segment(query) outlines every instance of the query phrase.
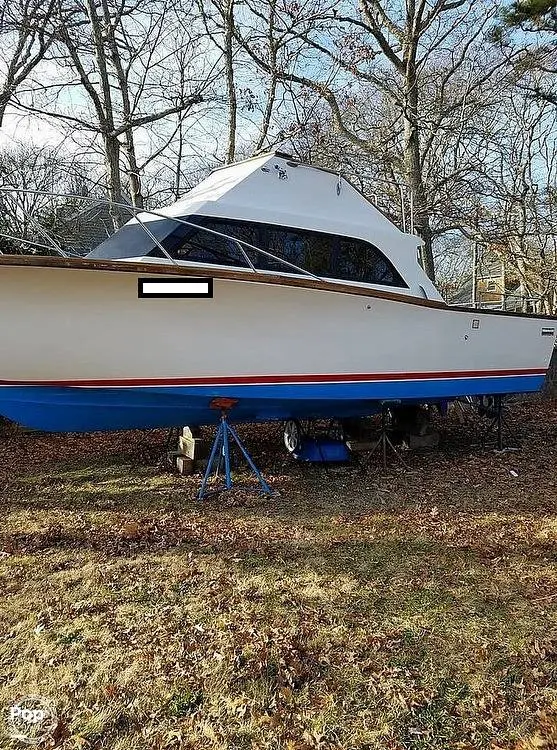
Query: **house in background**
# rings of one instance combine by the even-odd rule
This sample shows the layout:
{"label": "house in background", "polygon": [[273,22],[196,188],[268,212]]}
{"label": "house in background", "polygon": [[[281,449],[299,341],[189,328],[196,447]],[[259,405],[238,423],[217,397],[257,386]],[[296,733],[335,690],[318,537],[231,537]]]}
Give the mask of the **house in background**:
{"label": "house in background", "polygon": [[470,273],[458,287],[447,290],[446,298],[450,305],[468,306],[480,309],[502,309],[510,311],[534,312],[536,299],[526,299],[522,294],[519,281],[514,274],[507,269],[501,255],[493,248],[482,248],[476,247],[473,252]]}
{"label": "house in background", "polygon": [[[52,233],[65,251],[75,255],[84,256],[100,244],[114,232],[114,218],[110,211],[110,207],[105,203],[88,203],[82,202],[76,206],[70,204],[58,207]],[[131,217],[133,213],[123,210],[120,223],[124,223]]]}
{"label": "house in background", "polygon": [[[32,215],[20,210],[6,211],[5,205],[0,212],[0,252],[11,254],[32,254],[53,255],[61,250],[71,255],[85,255],[97,246],[114,232],[114,217],[105,201],[96,202],[75,197],[44,207],[42,211]],[[123,209],[119,218],[121,223],[125,223],[132,215],[131,211]],[[10,221],[4,220],[7,215]]]}

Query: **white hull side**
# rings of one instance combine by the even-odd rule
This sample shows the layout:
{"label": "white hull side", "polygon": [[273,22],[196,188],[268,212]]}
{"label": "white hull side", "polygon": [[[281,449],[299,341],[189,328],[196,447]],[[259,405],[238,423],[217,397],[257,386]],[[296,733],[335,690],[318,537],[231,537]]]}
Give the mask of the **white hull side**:
{"label": "white hull side", "polygon": [[81,381],[275,375],[437,373],[546,369],[555,337],[542,334],[542,328],[554,328],[553,322],[529,317],[494,315],[415,305],[385,299],[263,283],[214,279],[214,299],[138,299],[137,286],[139,273],[73,269],[10,266],[0,268],[0,381],[7,382]]}

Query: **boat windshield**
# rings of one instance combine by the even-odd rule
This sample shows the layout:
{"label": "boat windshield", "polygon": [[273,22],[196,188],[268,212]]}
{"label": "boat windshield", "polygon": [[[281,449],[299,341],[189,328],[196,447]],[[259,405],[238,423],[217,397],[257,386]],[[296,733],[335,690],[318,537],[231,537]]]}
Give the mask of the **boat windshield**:
{"label": "boat windshield", "polygon": [[[153,237],[149,236],[140,223],[129,223],[94,249],[87,257],[122,259],[136,257],[165,258],[158,241],[171,258],[176,260],[230,266],[240,268],[249,268],[244,252],[257,270],[277,272],[301,273],[286,264],[291,264],[319,277],[404,288],[409,288],[394,266],[376,246],[364,240],[308,230],[259,223],[196,215],[183,218],[190,224],[182,224],[170,218],[145,223]],[[276,257],[272,257],[254,248],[258,248]]]}

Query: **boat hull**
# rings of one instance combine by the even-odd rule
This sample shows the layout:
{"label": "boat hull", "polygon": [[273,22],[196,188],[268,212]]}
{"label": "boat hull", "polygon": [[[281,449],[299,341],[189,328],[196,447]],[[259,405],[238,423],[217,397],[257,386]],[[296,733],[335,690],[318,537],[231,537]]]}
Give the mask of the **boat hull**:
{"label": "boat hull", "polygon": [[32,386],[3,388],[0,394],[0,413],[27,426],[49,431],[69,432],[129,429],[209,424],[218,422],[219,412],[208,406],[215,397],[229,397],[239,400],[233,411],[234,420],[241,422],[284,420],[289,418],[312,419],[360,417],[376,413],[381,401],[412,403],[436,403],[453,400],[462,395],[500,394],[535,391],[542,387],[544,375],[491,378],[464,378],[457,383],[453,380],[418,381],[332,386],[318,389],[306,385],[294,389],[274,386],[236,386],[204,388],[88,388]]}
{"label": "boat hull", "polygon": [[25,425],[53,431],[85,431],[213,423],[219,418],[210,401],[221,396],[239,400],[232,413],[237,421],[361,416],[375,412],[380,401],[437,402],[467,395],[500,394],[537,391],[542,385],[554,342],[554,322],[535,317],[496,315],[448,308],[354,290],[350,295],[332,290],[265,282],[265,277],[237,279],[215,277],[212,299],[147,299],[138,297],[138,278],[150,275],[121,264],[119,270],[101,270],[79,264],[76,268],[0,265],[0,413]]}

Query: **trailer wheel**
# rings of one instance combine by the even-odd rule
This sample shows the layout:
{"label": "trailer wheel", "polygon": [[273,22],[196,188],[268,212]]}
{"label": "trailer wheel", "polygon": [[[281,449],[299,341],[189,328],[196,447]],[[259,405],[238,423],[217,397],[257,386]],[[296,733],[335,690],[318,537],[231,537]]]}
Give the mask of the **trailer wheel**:
{"label": "trailer wheel", "polygon": [[299,422],[294,419],[290,419],[285,422],[283,430],[283,438],[285,447],[289,454],[293,454],[297,452],[301,449],[303,434],[302,428]]}

